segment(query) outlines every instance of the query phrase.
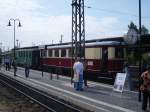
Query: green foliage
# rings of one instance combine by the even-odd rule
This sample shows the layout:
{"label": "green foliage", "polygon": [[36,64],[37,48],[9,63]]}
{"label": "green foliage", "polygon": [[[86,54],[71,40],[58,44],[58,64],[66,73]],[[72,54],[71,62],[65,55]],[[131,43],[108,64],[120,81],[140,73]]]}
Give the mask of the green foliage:
{"label": "green foliage", "polygon": [[[141,52],[137,51],[132,50],[134,51],[128,51],[128,48],[126,52],[127,53],[126,56],[126,58],[131,65],[138,65],[140,58]],[[133,29],[138,32],[136,33],[140,32],[139,31],[137,27],[134,23],[134,22],[131,21],[129,25],[128,26],[129,29]],[[141,28],[141,33],[142,35],[147,34],[149,34],[149,31],[143,24]],[[142,59],[144,63],[149,62],[150,58],[149,59],[148,55],[144,54],[142,57]]]}
{"label": "green foliage", "polygon": [[138,29],[136,25],[131,21],[129,25],[128,26],[129,29],[134,29],[137,33],[138,31]]}
{"label": "green foliage", "polygon": [[143,25],[142,24],[141,33],[142,35],[147,34],[149,34],[149,30]]}
{"label": "green foliage", "polygon": [[142,55],[143,63],[149,64],[150,62],[150,58],[149,53],[145,53]]}
{"label": "green foliage", "polygon": [[[128,26],[129,29],[135,29],[135,31],[139,32],[139,30],[136,25],[135,25],[133,21],[132,20]],[[147,34],[149,34],[149,32],[148,28],[145,27],[145,25],[142,25],[141,29],[141,33],[142,35]]]}

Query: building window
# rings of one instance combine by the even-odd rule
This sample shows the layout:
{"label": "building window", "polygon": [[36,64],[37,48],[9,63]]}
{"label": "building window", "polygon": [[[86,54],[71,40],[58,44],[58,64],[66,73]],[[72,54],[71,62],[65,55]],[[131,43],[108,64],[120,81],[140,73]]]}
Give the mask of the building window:
{"label": "building window", "polygon": [[59,49],[55,50],[55,57],[59,57],[59,50],[57,50]]}
{"label": "building window", "polygon": [[48,50],[48,56],[51,57],[52,57],[52,50]]}
{"label": "building window", "polygon": [[61,52],[61,57],[66,57],[66,49],[62,49]]}

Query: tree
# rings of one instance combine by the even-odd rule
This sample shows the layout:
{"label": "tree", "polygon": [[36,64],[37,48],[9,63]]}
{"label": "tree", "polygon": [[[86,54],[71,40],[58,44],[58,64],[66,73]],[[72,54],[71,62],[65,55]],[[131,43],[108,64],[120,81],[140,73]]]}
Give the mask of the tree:
{"label": "tree", "polygon": [[141,28],[141,33],[142,35],[147,34],[149,34],[149,31],[143,24]]}
{"label": "tree", "polygon": [[[131,52],[127,50],[127,58],[131,65],[132,64],[137,64],[137,63],[140,59],[140,55],[144,52],[139,51],[141,50],[138,51],[138,49],[136,49]],[[129,30],[132,29],[134,29],[138,34],[139,32],[139,30],[135,24],[131,21],[129,25],[128,26]],[[149,34],[149,30],[143,25],[142,24],[141,31],[141,35]],[[142,60],[143,60],[143,59],[142,58]]]}
{"label": "tree", "polygon": [[133,29],[138,32],[138,29],[136,25],[131,21],[129,25],[128,26],[129,29]]}
{"label": "tree", "polygon": [[[139,30],[136,25],[135,25],[133,21],[132,20],[128,26],[129,29],[135,29],[133,30],[137,31],[138,34]],[[147,34],[149,34],[149,31],[143,24],[141,28],[141,33],[142,35]]]}

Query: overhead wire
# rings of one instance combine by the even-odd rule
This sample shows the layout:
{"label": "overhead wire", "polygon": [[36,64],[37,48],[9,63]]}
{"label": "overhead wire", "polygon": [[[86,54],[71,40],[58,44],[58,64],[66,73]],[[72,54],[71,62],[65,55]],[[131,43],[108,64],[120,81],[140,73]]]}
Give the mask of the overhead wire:
{"label": "overhead wire", "polygon": [[[114,13],[122,15],[126,15],[125,16],[127,15],[136,17],[140,17],[138,15],[129,13],[127,12],[118,11],[114,10],[110,10],[101,8],[94,8],[90,6],[86,6],[85,4],[85,8],[90,9],[101,11],[110,13]],[[142,17],[142,19],[150,19],[150,17]]]}

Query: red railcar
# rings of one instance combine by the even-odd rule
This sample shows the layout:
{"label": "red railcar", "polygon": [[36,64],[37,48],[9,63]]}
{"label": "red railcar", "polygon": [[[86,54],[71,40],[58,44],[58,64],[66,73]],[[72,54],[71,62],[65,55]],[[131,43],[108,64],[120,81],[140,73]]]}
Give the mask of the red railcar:
{"label": "red railcar", "polygon": [[[122,71],[123,67],[124,59],[124,43],[122,38],[120,37],[118,38],[104,39],[90,40],[86,41],[85,46],[85,59],[87,63],[86,74],[89,80],[93,80],[102,81],[106,82],[111,83],[114,81],[115,75],[118,72]],[[58,44],[48,45],[45,50],[45,48],[40,50],[41,52],[41,62],[44,67],[44,70],[54,73],[64,75],[70,76],[71,74],[72,67],[74,62],[74,60],[72,60],[71,52],[71,43],[64,43],[62,44]]]}

